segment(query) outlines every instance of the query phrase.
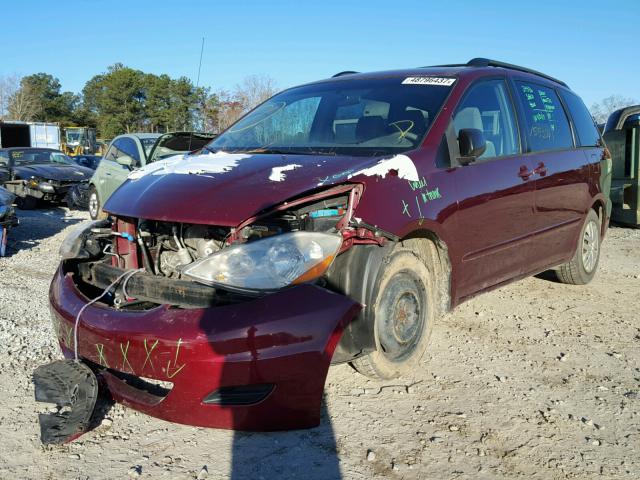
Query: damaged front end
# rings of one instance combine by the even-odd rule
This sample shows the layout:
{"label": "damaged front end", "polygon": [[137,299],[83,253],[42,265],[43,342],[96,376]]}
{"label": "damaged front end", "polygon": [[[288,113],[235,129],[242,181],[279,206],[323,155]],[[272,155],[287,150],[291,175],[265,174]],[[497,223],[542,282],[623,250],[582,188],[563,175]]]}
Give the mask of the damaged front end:
{"label": "damaged front end", "polygon": [[[319,424],[321,400],[327,371],[343,331],[358,314],[363,305],[334,287],[330,273],[332,264],[355,244],[385,245],[384,234],[356,221],[352,216],[363,189],[360,184],[350,184],[295,198],[240,223],[236,228],[123,217],[90,223],[69,236],[60,250],[64,259],[51,284],[50,299],[53,320],[63,352],[67,358],[76,357],[94,373],[114,400],[147,414],[173,422],[199,426],[245,430],[277,430],[314,427]],[[41,422],[45,442],[48,425]],[[41,383],[47,375],[40,375],[33,380]]]}

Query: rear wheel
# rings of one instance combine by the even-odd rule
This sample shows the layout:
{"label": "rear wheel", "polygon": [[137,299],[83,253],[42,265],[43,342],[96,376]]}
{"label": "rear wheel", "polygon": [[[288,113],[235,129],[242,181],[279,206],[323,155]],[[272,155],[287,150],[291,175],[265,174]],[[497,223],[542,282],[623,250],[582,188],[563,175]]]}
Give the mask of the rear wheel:
{"label": "rear wheel", "polygon": [[380,379],[396,378],[410,371],[416,366],[426,350],[434,323],[437,307],[434,293],[433,278],[424,262],[411,250],[400,248],[391,253],[389,262],[384,266],[380,276],[379,286],[374,295],[374,328],[376,344],[376,351],[356,359],[351,364],[361,373],[370,377]]}
{"label": "rear wheel", "polygon": [[93,185],[90,188],[88,204],[88,208],[90,216],[93,220],[101,219],[106,217],[103,211],[97,191]]}
{"label": "rear wheel", "polygon": [[600,249],[600,241],[601,223],[599,218],[594,210],[590,210],[581,231],[578,247],[571,261],[561,266],[555,271],[558,278],[562,283],[580,285],[589,283],[595,275],[599,261]]}

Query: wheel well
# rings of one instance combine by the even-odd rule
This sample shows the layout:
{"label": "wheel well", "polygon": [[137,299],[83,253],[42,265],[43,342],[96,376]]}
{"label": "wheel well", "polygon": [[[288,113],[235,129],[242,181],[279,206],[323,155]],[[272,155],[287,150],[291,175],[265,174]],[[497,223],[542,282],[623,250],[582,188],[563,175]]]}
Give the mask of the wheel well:
{"label": "wheel well", "polygon": [[326,285],[329,289],[350,297],[364,305],[361,312],[345,329],[333,357],[333,363],[349,361],[358,356],[376,350],[373,315],[373,293],[378,287],[380,268],[389,261],[389,257],[398,243],[415,253],[432,273],[436,280],[437,314],[442,315],[451,309],[451,265],[446,244],[439,239],[432,231],[419,231],[397,242],[387,242],[383,247],[376,245],[356,245],[337,257],[325,276]]}
{"label": "wheel well", "polygon": [[437,291],[439,302],[439,315],[446,314],[451,308],[451,300],[452,268],[448,248],[445,242],[441,240],[439,236],[430,230],[422,230],[413,233],[400,241],[415,252],[432,272],[436,281]]}
{"label": "wheel well", "polygon": [[596,200],[592,206],[591,209],[595,211],[595,212],[598,216],[600,223],[600,235],[603,236],[605,232],[604,231],[605,224],[604,219],[605,206],[604,205],[600,200]]}

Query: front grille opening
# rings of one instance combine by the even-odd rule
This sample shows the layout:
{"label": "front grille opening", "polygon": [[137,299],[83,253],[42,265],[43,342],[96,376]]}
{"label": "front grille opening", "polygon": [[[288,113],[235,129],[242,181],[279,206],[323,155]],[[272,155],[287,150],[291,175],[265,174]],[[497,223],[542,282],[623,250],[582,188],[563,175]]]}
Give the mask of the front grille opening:
{"label": "front grille opening", "polygon": [[[127,284],[127,293],[136,300],[126,302],[122,291],[122,281],[117,285],[115,290],[104,295],[97,303],[121,310],[130,311],[146,311],[164,305],[185,309],[202,308],[208,308],[230,304],[248,302],[256,297],[231,292],[218,288],[202,285],[191,281],[172,279],[160,276],[155,276],[146,272],[142,272],[131,277]],[[67,261],[63,268],[65,272],[72,273],[75,286],[87,299],[93,299],[101,295],[106,287],[125,271],[104,262],[75,262]]]}

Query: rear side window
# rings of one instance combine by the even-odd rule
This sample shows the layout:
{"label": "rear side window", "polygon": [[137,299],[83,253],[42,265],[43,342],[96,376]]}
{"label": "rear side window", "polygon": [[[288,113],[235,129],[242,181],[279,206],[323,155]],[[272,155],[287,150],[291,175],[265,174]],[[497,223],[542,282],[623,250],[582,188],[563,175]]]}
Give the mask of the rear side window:
{"label": "rear side window", "polygon": [[567,91],[561,91],[561,95],[565,102],[572,118],[576,131],[580,146],[586,147],[599,146],[601,145],[600,135],[591,115],[581,99],[576,95]]}
{"label": "rear side window", "polygon": [[569,123],[558,96],[553,89],[533,83],[517,81],[517,91],[524,109],[525,125],[529,147],[529,151],[540,151],[566,149],[574,146]]}

